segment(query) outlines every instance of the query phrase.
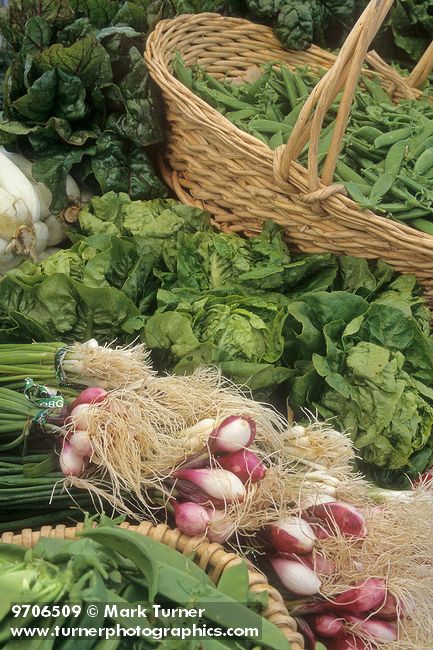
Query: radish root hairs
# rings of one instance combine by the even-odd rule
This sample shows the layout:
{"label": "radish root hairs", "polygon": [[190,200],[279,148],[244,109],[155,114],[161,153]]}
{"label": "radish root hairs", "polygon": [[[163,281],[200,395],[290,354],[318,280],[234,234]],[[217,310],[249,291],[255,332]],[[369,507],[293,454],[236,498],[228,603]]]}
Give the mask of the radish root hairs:
{"label": "radish root hairs", "polygon": [[433,552],[433,497],[427,490],[419,487],[411,502],[399,501],[386,502],[379,510],[372,504],[363,507],[368,533],[364,540],[350,540],[338,534],[327,539],[317,541],[316,549],[335,563],[335,572],[331,575],[319,575],[322,580],[321,594],[330,599],[370,577],[381,578],[386,581],[388,590],[402,606],[397,613],[399,621],[399,641],[380,644],[381,650],[425,650],[433,648],[433,621],[431,615],[431,604],[433,600],[433,567],[431,559]]}
{"label": "radish root hairs", "polygon": [[126,386],[135,386],[140,387],[156,375],[150,362],[150,354],[142,344],[112,347],[108,345],[102,346],[76,343],[63,349],[63,353],[59,363],[59,368],[65,379],[65,383],[74,383],[91,386],[98,386],[109,389]]}

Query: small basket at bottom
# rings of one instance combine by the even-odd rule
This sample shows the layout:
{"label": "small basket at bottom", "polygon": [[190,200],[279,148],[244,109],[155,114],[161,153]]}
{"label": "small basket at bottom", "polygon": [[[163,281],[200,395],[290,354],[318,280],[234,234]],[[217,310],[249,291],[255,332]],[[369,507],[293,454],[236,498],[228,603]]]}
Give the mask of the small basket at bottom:
{"label": "small basket at bottom", "polygon": [[[142,534],[167,545],[176,550],[186,555],[194,554],[194,560],[202,569],[206,571],[213,582],[217,583],[223,571],[227,568],[240,562],[241,558],[235,554],[228,552],[219,543],[211,543],[198,537],[189,537],[183,534],[177,529],[173,529],[165,524],[154,525],[148,522],[143,522],[138,525],[132,525],[128,523],[122,523],[121,527]],[[248,563],[249,582],[250,590],[256,593],[267,591],[269,595],[268,605],[263,615],[269,621],[275,624],[284,634],[290,643],[290,650],[304,650],[303,636],[297,631],[296,621],[289,615],[281,595],[276,589],[269,585],[264,575],[258,571],[252,564]],[[50,526],[44,526],[39,530],[24,529],[19,533],[6,532],[1,535],[0,542],[5,543],[10,543],[30,548],[36,545],[41,537],[47,537],[71,540],[76,539],[76,532],[83,528],[83,524],[78,524],[74,527],[68,527],[64,525]]]}

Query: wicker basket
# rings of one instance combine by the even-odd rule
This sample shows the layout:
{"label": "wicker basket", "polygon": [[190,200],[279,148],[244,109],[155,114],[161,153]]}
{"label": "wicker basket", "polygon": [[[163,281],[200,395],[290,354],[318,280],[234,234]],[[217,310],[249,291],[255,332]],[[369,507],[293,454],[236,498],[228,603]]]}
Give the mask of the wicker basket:
{"label": "wicker basket", "polygon": [[[162,159],[162,171],[166,180],[182,201],[208,210],[220,229],[251,235],[260,231],[264,220],[272,219],[283,226],[291,246],[304,252],[315,253],[325,251],[367,258],[381,258],[401,272],[414,273],[426,288],[429,299],[433,304],[433,237],[360,208],[346,196],[342,185],[331,183],[358,77],[366,58],[379,72],[384,85],[394,97],[417,96],[419,91],[409,86],[374,54],[367,55],[367,49],[394,0],[372,0],[336,57],[314,46],[302,53],[284,50],[269,28],[242,19],[228,18],[213,14],[186,15],[160,22],[147,41],[146,59],[151,75],[162,91],[166,112],[166,147]],[[238,76],[253,65],[279,60],[292,68],[301,65],[328,67],[328,71],[313,91],[302,110],[288,143],[274,152],[265,144],[239,129],[178,81],[172,74],[171,62],[177,50],[188,64],[198,63],[217,78]],[[317,147],[324,114],[344,85],[345,88],[330,149],[321,179],[319,180]],[[296,157],[309,139],[311,152],[308,169],[297,163]]]}
{"label": "wicker basket", "polygon": [[[220,544],[204,541],[198,537],[189,537],[183,534],[177,529],[172,529],[164,524],[154,525],[148,522],[143,522],[137,526],[126,523],[121,524],[122,527],[139,533],[161,542],[187,555],[195,553],[195,562],[205,571],[216,584],[223,570],[242,561],[236,554],[227,552]],[[266,590],[269,595],[268,606],[264,613],[265,618],[279,627],[290,642],[290,650],[304,650],[304,643],[302,635],[298,633],[295,620],[289,615],[281,595],[277,590],[269,585],[264,575],[256,570],[253,565],[249,563],[249,583],[251,591],[258,593]],[[45,526],[38,530],[25,529],[17,534],[6,532],[1,535],[0,542],[5,543],[11,543],[26,547],[34,547],[41,537],[48,537],[71,540],[76,539],[76,532],[84,527],[82,523],[74,527],[66,527],[65,525]]]}

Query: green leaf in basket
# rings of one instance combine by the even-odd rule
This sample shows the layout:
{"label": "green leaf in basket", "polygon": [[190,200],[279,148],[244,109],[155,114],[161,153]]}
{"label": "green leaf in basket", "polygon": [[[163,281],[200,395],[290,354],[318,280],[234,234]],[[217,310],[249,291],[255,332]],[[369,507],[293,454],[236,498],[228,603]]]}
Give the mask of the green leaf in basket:
{"label": "green leaf in basket", "polygon": [[370,209],[374,207],[374,206],[368,197],[364,195],[364,194],[356,183],[351,181],[343,183],[350,197],[361,207]]}
{"label": "green leaf in basket", "polygon": [[249,584],[248,573],[248,568],[246,562],[242,561],[235,565],[229,567],[224,570],[218,582],[218,589],[227,595],[241,603],[247,603],[248,601]]}

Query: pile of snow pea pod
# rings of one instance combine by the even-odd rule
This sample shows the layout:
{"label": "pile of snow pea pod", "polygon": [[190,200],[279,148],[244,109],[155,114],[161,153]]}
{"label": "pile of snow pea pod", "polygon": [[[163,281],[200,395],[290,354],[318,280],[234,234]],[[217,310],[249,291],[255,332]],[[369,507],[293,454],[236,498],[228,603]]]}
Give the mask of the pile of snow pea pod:
{"label": "pile of snow pea pod", "polygon": [[[348,194],[361,208],[368,209],[394,220],[403,222],[433,236],[433,103],[427,99],[405,100],[395,105],[375,78],[362,76],[358,85],[334,179],[344,184]],[[220,81],[208,74],[201,66],[186,67],[181,57],[177,54],[173,66],[178,79],[225,116],[238,127],[254,136],[274,150],[286,142],[307,97],[325,71],[306,67],[291,70],[274,62],[247,71],[243,78],[226,78]],[[319,144],[319,163],[323,162],[330,144],[340,100],[339,95],[326,115]],[[308,144],[300,154],[300,163],[307,164]]]}

